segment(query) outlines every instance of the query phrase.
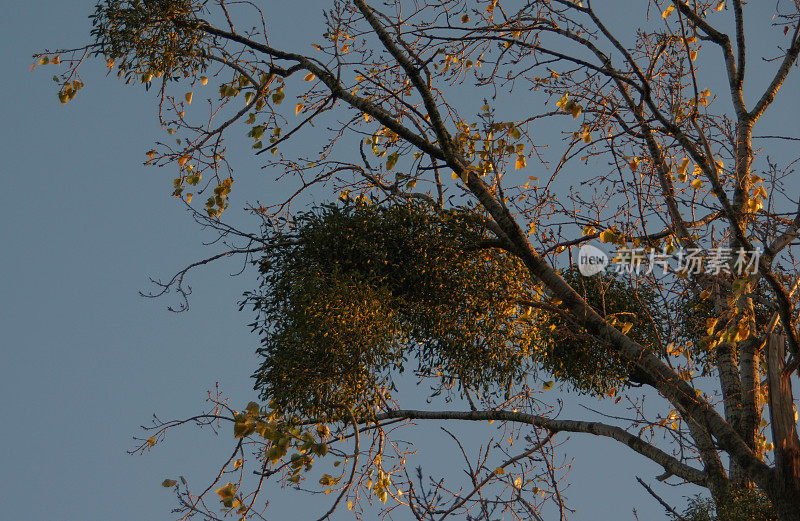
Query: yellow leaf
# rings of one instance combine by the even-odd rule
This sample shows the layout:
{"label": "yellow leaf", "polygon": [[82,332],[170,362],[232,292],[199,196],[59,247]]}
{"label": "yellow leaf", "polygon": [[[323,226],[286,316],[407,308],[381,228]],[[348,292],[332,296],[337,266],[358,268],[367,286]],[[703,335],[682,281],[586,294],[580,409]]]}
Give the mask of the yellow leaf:
{"label": "yellow leaf", "polygon": [[462,14],[461,21],[463,23],[468,23],[470,19],[469,15],[468,14],[464,14],[463,16]]}
{"label": "yellow leaf", "polygon": [[155,445],[155,437],[152,437],[147,440],[148,445],[151,446],[151,447]]}
{"label": "yellow leaf", "polygon": [[191,92],[189,92],[185,94],[185,99],[188,104],[191,105],[193,97],[193,93]]}
{"label": "yellow leaf", "polygon": [[552,381],[547,381],[542,384],[542,388],[545,390],[548,390],[552,388],[554,384],[554,382]]}
{"label": "yellow leaf", "polygon": [[233,497],[235,494],[235,486],[230,481],[226,485],[218,489],[217,489],[216,493],[220,496],[223,501],[228,500],[232,502]]}
{"label": "yellow leaf", "polygon": [[715,328],[718,321],[718,319],[716,318],[707,318],[706,321],[707,332],[709,335],[713,334]]}
{"label": "yellow leaf", "polygon": [[614,241],[616,236],[615,232],[609,228],[599,234],[600,241],[606,243],[610,243]]}
{"label": "yellow leaf", "polygon": [[505,473],[505,471],[503,467],[498,467],[494,470],[494,474],[497,475],[504,475]]}
{"label": "yellow leaf", "polygon": [[673,5],[671,5],[667,7],[662,14],[662,18],[666,19],[668,17],[671,15],[675,8],[675,6]]}
{"label": "yellow leaf", "polygon": [[203,85],[207,85],[208,81],[208,78],[204,76],[201,76],[200,79],[201,84]]}
{"label": "yellow leaf", "polygon": [[692,181],[691,185],[694,189],[698,189],[702,187],[703,185],[703,183],[701,179],[697,178]]}
{"label": "yellow leaf", "polygon": [[690,162],[690,160],[686,157],[685,157],[680,164],[677,169],[679,175],[685,175],[685,173]]}
{"label": "yellow leaf", "polygon": [[305,106],[304,104],[300,103],[299,102],[296,106],[295,115],[299,114]]}
{"label": "yellow leaf", "polygon": [[162,482],[162,486],[166,488],[168,488],[173,486],[177,484],[177,481],[175,480],[170,479],[166,479]]}
{"label": "yellow leaf", "polygon": [[515,162],[515,170],[521,169],[526,167],[526,159],[524,155],[518,155]]}
{"label": "yellow leaf", "polygon": [[315,74],[310,72],[304,78],[305,81],[313,81],[315,77]]}
{"label": "yellow leaf", "polygon": [[724,9],[725,5],[725,1],[723,0],[716,5],[715,10],[717,11],[721,11]]}
{"label": "yellow leaf", "polygon": [[187,193],[186,196],[186,202],[190,204],[193,198],[193,194],[191,193]]}

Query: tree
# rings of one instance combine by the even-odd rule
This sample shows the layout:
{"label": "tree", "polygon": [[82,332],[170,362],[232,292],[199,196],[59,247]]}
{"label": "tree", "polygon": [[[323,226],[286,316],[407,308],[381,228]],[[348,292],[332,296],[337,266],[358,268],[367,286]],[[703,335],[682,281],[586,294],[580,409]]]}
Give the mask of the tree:
{"label": "tree", "polygon": [[[800,519],[800,456],[791,379],[800,366],[794,250],[800,224],[791,160],[773,162],[765,150],[793,137],[753,135],[766,113],[780,109],[780,92],[800,54],[800,4],[782,0],[770,11],[772,54],[756,68],[746,25],[768,12],[766,7],[736,0],[655,0],[642,4],[637,27],[614,27],[609,6],[574,0],[386,2],[378,6],[359,0],[333,0],[325,14],[327,30],[311,51],[283,49],[267,29],[280,13],[220,0],[104,0],[96,5],[89,45],[35,55],[39,64],[60,64],[59,99],[67,104],[81,88],[80,67],[88,56],[103,58],[120,79],[156,90],[160,123],[176,142],[161,142],[148,153],[150,165],[178,164],[173,195],[187,204],[201,223],[242,243],[186,268],[160,287],[181,291],[190,268],[230,254],[256,256],[265,290],[246,297],[256,309],[264,363],[255,376],[264,401],[236,412],[215,396],[213,412],[192,421],[233,423],[238,448],[224,470],[236,470],[239,479],[216,490],[225,508],[252,517],[262,482],[275,475],[296,484],[311,477],[313,458],[339,458],[318,483],[337,494],[329,515],[345,500],[359,510],[372,494],[392,509],[405,504],[419,520],[465,513],[486,520],[502,511],[535,519],[547,500],[567,516],[559,485],[564,473],[551,457],[561,431],[612,438],[665,468],[663,477],[707,487],[719,514],[741,497],[765,498],[780,521]],[[392,435],[399,421],[502,422],[511,433],[523,433],[526,448],[515,454],[499,443],[468,468],[469,488],[462,491],[439,484],[426,496],[423,478],[405,470],[405,450]],[[237,230],[223,221],[233,188],[233,171],[223,137],[245,132],[267,165],[298,181],[295,197],[247,207],[261,222],[260,232]],[[547,401],[551,380],[537,385],[537,374],[617,402],[627,397],[629,421],[607,423],[559,418]],[[596,240],[618,249],[617,265],[630,267],[628,276],[585,278],[568,269],[577,248]],[[430,410],[404,409],[394,389],[409,358],[417,361],[417,378],[435,383]],[[297,213],[298,196],[316,187],[340,194],[341,204]],[[177,487],[184,514],[213,516],[200,496],[168,479],[164,485]],[[285,156],[281,145],[302,136],[321,148],[305,157]],[[207,83],[214,85],[207,119],[191,103]],[[242,470],[245,451],[251,449],[259,479],[251,490]],[[665,409],[654,414],[641,405],[648,392],[660,396]],[[157,424],[142,449],[154,445],[175,422]],[[666,272],[651,268],[671,255],[682,264]],[[724,72],[723,87],[711,92],[714,65]],[[686,252],[702,260],[705,270],[691,269]],[[768,81],[764,88],[749,76],[757,69]],[[464,406],[435,408],[441,399]],[[208,199],[192,207],[194,194]]]}

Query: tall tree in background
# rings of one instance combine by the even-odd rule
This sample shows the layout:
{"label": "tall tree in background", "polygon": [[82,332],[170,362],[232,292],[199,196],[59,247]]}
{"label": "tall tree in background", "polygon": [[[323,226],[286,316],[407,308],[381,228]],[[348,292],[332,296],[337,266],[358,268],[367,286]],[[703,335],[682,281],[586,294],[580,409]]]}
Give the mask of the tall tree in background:
{"label": "tall tree in background", "polygon": [[[553,457],[560,432],[584,433],[613,439],[665,468],[662,478],[707,487],[721,517],[745,501],[784,521],[800,519],[800,455],[791,382],[800,364],[794,248],[800,222],[792,162],[776,163],[766,157],[771,137],[754,151],[754,131],[765,113],[779,108],[779,92],[800,54],[800,3],[780,0],[769,6],[737,0],[659,1],[596,6],[585,0],[382,2],[334,0],[325,13],[326,32],[304,49],[286,49],[270,37],[269,23],[285,23],[276,7],[267,16],[252,2],[172,0],[106,0],[96,5],[91,41],[85,48],[39,53],[38,64],[58,64],[59,99],[67,104],[81,88],[80,67],[88,56],[102,57],[121,80],[155,90],[160,121],[172,138],[148,152],[150,165],[177,164],[173,195],[191,207],[199,221],[240,244],[182,270],[161,288],[182,291],[184,275],[193,266],[236,253],[259,260],[262,286],[245,300],[255,308],[264,364],[254,374],[264,402],[235,412],[218,396],[213,411],[191,422],[233,422],[237,449],[216,481],[232,480],[216,490],[224,509],[246,518],[260,516],[263,482],[311,483],[335,494],[330,513],[343,504],[359,512],[376,496],[389,512],[405,505],[418,520],[454,516],[535,518],[551,503],[564,519],[569,512],[559,490],[566,471]],[[459,422],[501,422],[504,440],[487,444],[476,459],[464,452],[467,481],[427,481],[405,467],[413,448],[399,442],[400,425],[441,420],[456,432]],[[297,192],[288,200],[253,203],[247,208],[263,225],[259,233],[233,229],[222,217],[235,190],[225,137],[247,138],[268,167],[297,182]],[[635,247],[667,256],[702,250],[705,269],[637,270],[625,277],[585,278],[563,268],[572,262],[575,248],[596,239],[625,251]],[[561,418],[550,398],[551,377],[568,386],[627,404],[626,419],[608,423]],[[758,37],[774,41],[766,88],[748,80],[748,18],[769,14],[773,30]],[[428,410],[406,410],[396,389],[407,364],[435,390]],[[184,515],[217,518],[210,497],[167,479],[176,488]],[[297,212],[300,196],[312,188],[340,196],[340,204]],[[613,9],[635,9],[639,25],[616,28]],[[284,156],[283,144],[303,138],[307,157]],[[143,449],[156,443],[178,422],[158,423]],[[655,392],[664,400],[659,412],[643,406],[644,397]],[[725,71],[724,89],[711,93],[713,70]]]}

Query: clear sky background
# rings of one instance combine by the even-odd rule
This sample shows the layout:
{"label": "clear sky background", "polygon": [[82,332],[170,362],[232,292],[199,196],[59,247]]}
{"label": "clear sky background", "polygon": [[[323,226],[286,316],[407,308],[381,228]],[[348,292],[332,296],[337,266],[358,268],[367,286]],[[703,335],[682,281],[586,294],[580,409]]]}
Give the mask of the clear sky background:
{"label": "clear sky background", "polygon": [[[48,67],[29,72],[35,50],[81,44],[87,39],[92,1],[35,0],[5,3],[0,42],[2,95],[0,141],[3,201],[0,224],[0,391],[4,397],[0,409],[0,519],[42,521],[173,519],[174,496],[159,485],[162,479],[182,474],[199,487],[230,454],[230,432],[220,437],[188,427],[146,456],[129,456],[124,452],[133,446],[131,437],[155,412],[164,419],[189,415],[202,409],[206,392],[218,382],[239,406],[254,398],[249,377],[255,366],[257,341],[245,326],[251,317],[236,307],[242,292],[255,284],[253,272],[230,278],[241,266],[235,262],[213,264],[190,278],[195,290],[188,313],[172,314],[165,309],[174,299],[147,300],[137,291],[150,289],[147,276],[168,277],[179,267],[214,251],[201,244],[212,237],[203,234],[170,195],[171,174],[163,170],[143,167],[144,153],[159,134],[152,95],[104,77],[103,66],[87,67],[86,86],[66,108],[59,104]],[[651,481],[660,469],[607,440],[575,438],[568,450],[577,458],[568,495],[578,521],[633,519],[631,508],[638,508],[642,520],[663,519],[662,511],[635,482],[635,473]],[[272,3],[273,15],[283,22],[271,25],[273,41],[303,49],[321,33],[321,0]],[[796,131],[796,80],[787,86],[792,94],[771,130]],[[273,489],[271,519],[301,519],[283,492]],[[247,186],[266,199],[279,196],[269,171]],[[442,437],[439,458],[428,459],[429,470],[446,469],[450,451]],[[259,167],[256,158],[239,156],[234,163],[240,178]],[[673,499],[693,490],[671,490],[659,489]],[[310,501],[308,516],[322,512],[320,502]]]}

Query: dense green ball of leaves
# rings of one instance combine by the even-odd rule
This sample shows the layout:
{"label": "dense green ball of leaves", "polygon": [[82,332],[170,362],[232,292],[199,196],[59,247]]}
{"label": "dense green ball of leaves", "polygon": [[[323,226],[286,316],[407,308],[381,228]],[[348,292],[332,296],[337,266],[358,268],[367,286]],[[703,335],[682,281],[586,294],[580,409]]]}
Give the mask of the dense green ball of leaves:
{"label": "dense green ball of leaves", "polygon": [[[682,518],[688,521],[777,521],[777,516],[770,502],[763,493],[758,490],[740,490],[731,490],[728,496],[716,503],[713,499],[701,496],[697,496],[689,499],[689,504],[682,514]],[[673,516],[674,520],[678,518]]]}
{"label": "dense green ball of leaves", "polygon": [[[631,382],[631,375],[637,374],[632,364],[624,362],[606,343],[590,334],[580,327],[565,313],[538,314],[537,321],[545,352],[540,358],[542,365],[558,379],[570,382],[576,390],[594,394],[612,394]],[[572,268],[562,273],[563,278],[601,315],[618,328],[624,331],[636,342],[656,353],[663,353],[660,340],[664,332],[660,329],[665,314],[659,308],[656,295],[648,287],[635,284],[632,280],[613,273],[600,274],[590,277],[581,276],[577,269]]]}
{"label": "dense green ball of leaves", "polygon": [[93,27],[91,33],[95,41],[95,54],[101,55],[115,64],[128,81],[139,75],[144,83],[148,83],[152,77],[166,75],[166,79],[176,79],[195,74],[205,69],[208,39],[198,28],[203,23],[200,15],[204,9],[202,4],[188,0],[150,0],[145,2],[126,0],[105,0],[98,3],[91,18]]}
{"label": "dense green ball of leaves", "polygon": [[457,385],[487,391],[523,378],[528,371],[533,341],[530,325],[518,319],[523,309],[517,302],[531,294],[530,280],[525,269],[515,257],[495,248],[482,247],[488,235],[481,217],[466,208],[443,212],[424,204],[380,205],[362,202],[323,206],[295,218],[292,232],[273,238],[277,246],[260,261],[261,290],[246,297],[259,315],[254,327],[260,333],[263,345],[259,352],[264,361],[255,375],[257,389],[283,407],[307,412],[336,404],[362,408],[376,403],[391,388],[391,372],[403,371],[412,360],[421,376],[434,377],[446,387]]}

